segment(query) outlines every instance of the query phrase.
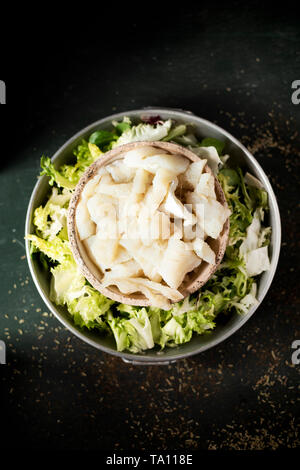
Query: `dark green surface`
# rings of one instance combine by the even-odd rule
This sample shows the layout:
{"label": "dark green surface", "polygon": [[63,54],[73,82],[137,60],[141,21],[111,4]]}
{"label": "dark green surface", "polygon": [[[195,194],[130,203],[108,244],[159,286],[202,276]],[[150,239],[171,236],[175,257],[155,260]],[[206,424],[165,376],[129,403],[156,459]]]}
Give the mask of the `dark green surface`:
{"label": "dark green surface", "polygon": [[[19,128],[18,134],[12,133],[9,158],[3,159],[0,177],[0,210],[1,282],[0,337],[7,345],[7,365],[1,365],[1,422],[5,423],[1,444],[29,448],[68,449],[72,448],[125,449],[273,449],[299,446],[299,365],[291,364],[292,342],[299,338],[298,251],[299,166],[300,146],[299,141],[300,107],[291,103],[291,82],[300,78],[299,24],[292,11],[278,12],[249,8],[237,14],[235,8],[216,12],[206,11],[182,12],[179,22],[175,12],[170,12],[170,21],[163,25],[152,16],[151,35],[140,22],[131,22],[112,40],[103,45],[101,38],[62,33],[56,24],[60,42],[40,37],[45,52],[42,60],[37,51],[19,60],[26,65],[27,74],[23,85],[14,79],[15,68],[5,77],[12,102],[1,114],[7,113],[12,130]],[[52,155],[65,140],[86,125],[109,114],[150,105],[189,109],[200,116],[216,122],[241,140],[255,155],[270,178],[278,198],[283,224],[283,244],[279,267],[271,288],[261,307],[241,330],[219,347],[187,360],[165,367],[134,367],[89,347],[65,330],[44,306],[30,277],[24,251],[24,226],[27,204],[38,173],[40,154]],[[22,109],[22,123],[17,125],[12,115]]]}

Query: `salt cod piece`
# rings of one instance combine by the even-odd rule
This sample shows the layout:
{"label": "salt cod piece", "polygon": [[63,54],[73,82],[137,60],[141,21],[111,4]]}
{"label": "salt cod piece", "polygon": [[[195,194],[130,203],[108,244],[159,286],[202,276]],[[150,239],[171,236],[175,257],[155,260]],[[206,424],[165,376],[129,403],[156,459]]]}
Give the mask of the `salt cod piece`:
{"label": "salt cod piece", "polygon": [[100,175],[97,175],[91,179],[87,183],[84,188],[82,192],[82,198],[86,200],[93,196],[95,193],[96,187],[101,177]]}
{"label": "salt cod piece", "polygon": [[208,173],[203,173],[200,177],[197,185],[195,191],[198,194],[203,195],[207,197],[209,197],[213,199],[216,199],[215,186],[215,181],[214,176]]}
{"label": "salt cod piece", "polygon": [[122,161],[117,160],[119,161],[114,162],[109,165],[105,166],[107,171],[111,176],[115,183],[127,183],[131,181],[134,177],[135,175],[135,169],[129,167]]}
{"label": "salt cod piece", "polygon": [[152,184],[147,193],[145,197],[145,203],[148,208],[151,215],[156,211],[166,196],[170,185],[174,176],[170,171],[160,167],[157,171],[153,179]]}
{"label": "salt cod piece", "polygon": [[201,264],[201,260],[190,248],[186,243],[181,240],[174,238],[170,238],[158,271],[167,285],[174,289],[179,287],[187,273],[193,270]]}
{"label": "salt cod piece", "polygon": [[216,200],[214,199],[197,194],[194,192],[189,192],[186,199],[188,203],[192,204],[193,208],[197,215],[199,225],[206,235],[216,239],[221,233],[225,222],[231,213],[231,211]]}
{"label": "salt cod piece", "polygon": [[121,292],[125,294],[140,293],[144,294],[144,295],[150,302],[151,306],[167,310],[171,309],[171,304],[169,300],[164,296],[158,292],[153,290],[146,286],[136,282],[135,283],[136,279],[114,279],[113,282],[108,282],[104,284],[104,287],[107,287],[111,285],[116,285]]}
{"label": "salt cod piece", "polygon": [[142,276],[143,272],[141,268],[137,262],[132,259],[123,263],[117,264],[110,269],[109,271],[105,272],[104,278],[102,279],[102,283],[106,284],[107,282],[111,282],[115,279],[119,279],[126,278]]}
{"label": "salt cod piece", "polygon": [[95,264],[100,267],[101,271],[103,272],[107,269],[115,265],[128,261],[132,258],[128,252],[124,248],[120,246],[117,239],[105,240],[96,235],[94,235],[84,240],[84,245],[90,257]]}
{"label": "salt cod piece", "polygon": [[203,170],[207,162],[207,159],[203,159],[196,162],[191,163],[183,174],[179,176],[179,182],[180,186],[184,188],[184,189],[195,190],[196,187],[203,172]]}
{"label": "salt cod piece", "polygon": [[85,200],[81,199],[77,205],[75,217],[76,225],[80,240],[84,240],[91,236],[95,234],[96,230],[96,226],[94,222],[90,219],[90,217]]}
{"label": "salt cod piece", "polygon": [[124,247],[133,259],[139,264],[145,275],[147,277],[151,280],[156,282],[160,282],[162,278],[161,277],[157,270],[156,263],[160,253],[156,253],[156,250],[151,248],[151,254],[147,251],[147,247],[144,246],[140,240],[136,239],[136,240],[124,238],[120,240],[120,245]]}
{"label": "salt cod piece", "polygon": [[168,214],[172,217],[183,219],[187,221],[188,225],[193,225],[196,223],[196,219],[194,215],[190,212],[176,196],[175,193],[178,184],[178,180],[179,179],[175,178],[170,185],[170,187],[165,199],[161,205],[160,208],[164,213]]}
{"label": "salt cod piece", "polygon": [[187,168],[189,164],[188,159],[179,155],[174,154],[170,154],[160,153],[158,149],[152,148],[154,147],[148,149],[148,155],[146,156],[145,152],[148,147],[143,147],[145,148],[130,151],[126,154],[124,158],[124,162],[130,167],[135,168],[142,168],[146,170],[151,173],[155,174],[158,170],[163,168],[171,172],[175,177],[179,174],[184,172]]}
{"label": "salt cod piece", "polygon": [[193,248],[197,256],[210,264],[215,264],[215,253],[208,244],[203,240],[199,238],[198,238],[193,241]]}

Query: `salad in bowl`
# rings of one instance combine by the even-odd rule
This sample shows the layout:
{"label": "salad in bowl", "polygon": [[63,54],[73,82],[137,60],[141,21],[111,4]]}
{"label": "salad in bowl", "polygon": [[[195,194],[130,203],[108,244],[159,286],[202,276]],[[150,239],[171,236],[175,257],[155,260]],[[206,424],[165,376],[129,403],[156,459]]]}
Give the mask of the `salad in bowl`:
{"label": "salad in bowl", "polygon": [[[261,274],[270,270],[270,241],[272,233],[271,226],[266,222],[269,209],[268,193],[259,179],[248,171],[238,166],[227,149],[224,141],[208,136],[199,136],[194,124],[147,113],[138,120],[126,115],[112,120],[110,128],[94,130],[79,141],[73,149],[73,160],[58,165],[45,155],[41,159],[41,174],[48,177],[48,192],[43,202],[31,211],[31,231],[25,235],[30,248],[30,257],[38,263],[49,283],[49,299],[51,304],[64,309],[77,330],[93,333],[93,337],[110,338],[115,342],[116,351],[140,355],[150,350],[161,352],[190,342],[196,337],[212,335],[220,319],[246,315],[258,302],[257,293]],[[101,293],[86,279],[75,260],[70,245],[67,228],[68,208],[74,192],[81,178],[89,167],[108,152],[117,147],[135,142],[158,142],[174,143],[187,149],[206,161],[222,188],[227,202],[230,226],[226,251],[217,269],[202,287],[184,298],[163,308],[157,305],[132,305],[115,301]]]}

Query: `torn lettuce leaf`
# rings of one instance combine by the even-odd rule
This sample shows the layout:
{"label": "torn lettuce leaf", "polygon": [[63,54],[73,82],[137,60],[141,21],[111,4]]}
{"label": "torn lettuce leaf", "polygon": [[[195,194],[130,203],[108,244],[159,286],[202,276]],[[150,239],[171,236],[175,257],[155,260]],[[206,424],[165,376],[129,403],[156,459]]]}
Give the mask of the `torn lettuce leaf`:
{"label": "torn lettuce leaf", "polygon": [[200,142],[200,146],[203,147],[209,147],[214,146],[217,151],[219,156],[221,156],[223,152],[225,145],[225,143],[217,139],[207,137],[209,138],[205,138]]}
{"label": "torn lettuce leaf", "polygon": [[67,229],[67,211],[71,196],[72,193],[68,190],[64,189],[62,193],[58,194],[57,188],[53,186],[52,193],[45,206],[41,206],[36,209],[34,213],[34,217],[33,221],[38,233],[42,238],[51,240],[55,238],[57,235],[64,240],[68,240]]}
{"label": "torn lettuce leaf", "polygon": [[155,141],[164,139],[168,134],[171,128],[172,124],[172,120],[168,120],[160,124],[159,122],[155,125],[141,123],[137,125],[125,130],[120,136],[117,141],[112,144],[112,148],[113,147],[126,144],[131,142],[144,141]]}
{"label": "torn lettuce leaf", "polygon": [[220,166],[222,166],[222,162],[216,149],[215,146],[195,146],[197,147],[192,146],[188,146],[188,148],[202,159],[206,159],[209,166],[213,172],[214,174],[218,174]]}
{"label": "torn lettuce leaf", "polygon": [[69,245],[69,241],[63,240],[56,236],[52,240],[48,240],[44,239],[32,234],[31,234],[26,237],[30,241],[34,248],[42,252],[53,262],[64,263],[65,261],[73,259],[73,256]]}
{"label": "torn lettuce leaf", "polygon": [[250,276],[256,276],[262,273],[262,272],[270,269],[270,263],[268,253],[268,246],[264,245],[267,240],[267,235],[270,231],[262,228],[261,223],[263,219],[263,210],[260,208],[255,211],[251,224],[247,227],[246,236],[239,248],[240,255],[244,257],[247,274]]}
{"label": "torn lettuce leaf", "polygon": [[179,137],[184,135],[185,134],[187,129],[186,125],[182,124],[175,127],[170,130],[167,136],[160,140],[165,141],[170,141],[174,140],[176,141]]}
{"label": "torn lettuce leaf", "polygon": [[74,155],[77,161],[73,164],[64,164],[57,170],[49,157],[42,156],[41,161],[41,165],[42,171],[39,175],[46,175],[50,178],[49,183],[52,187],[55,183],[58,187],[74,190],[80,178],[85,171],[102,153],[100,149],[94,144],[92,146],[84,140],[74,149]]}
{"label": "torn lettuce leaf", "polygon": [[125,318],[116,318],[110,313],[108,316],[108,322],[111,327],[113,333],[116,341],[117,347],[119,351],[126,349],[134,353],[140,352],[147,349],[152,349],[154,345],[152,330],[150,320],[146,308],[142,307],[137,309],[131,309],[129,319]]}

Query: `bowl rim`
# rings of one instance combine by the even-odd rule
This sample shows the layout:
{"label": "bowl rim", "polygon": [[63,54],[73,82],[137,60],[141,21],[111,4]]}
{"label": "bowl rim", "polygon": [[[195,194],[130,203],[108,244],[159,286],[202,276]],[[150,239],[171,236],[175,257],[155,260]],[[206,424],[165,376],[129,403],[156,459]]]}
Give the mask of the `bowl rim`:
{"label": "bowl rim", "polygon": [[[276,223],[276,230],[274,230],[274,239],[272,247],[272,256],[270,269],[267,273],[267,279],[258,299],[258,303],[250,308],[250,310],[230,329],[217,338],[213,338],[209,343],[200,346],[191,351],[164,356],[163,352],[158,353],[156,357],[120,351],[108,347],[100,344],[87,336],[73,325],[64,318],[44,293],[40,282],[34,270],[33,262],[30,255],[30,244],[28,239],[25,239],[26,256],[32,278],[39,293],[48,308],[61,323],[71,332],[80,339],[99,350],[121,358],[126,362],[133,364],[154,364],[156,365],[167,364],[198,354],[214,347],[226,340],[242,327],[254,313],[261,304],[269,289],[275,274],[279,259],[281,243],[281,223],[280,214],[276,198],[271,184],[267,176],[259,163],[246,147],[230,133],[218,125],[189,111],[173,108],[164,107],[160,108],[156,107],[146,107],[138,109],[132,110],[127,110],[104,117],[84,127],[68,139],[52,156],[51,161],[54,162],[61,154],[65,150],[83,135],[88,133],[91,130],[108,122],[122,118],[125,116],[132,117],[141,116],[144,114],[150,114],[159,115],[165,113],[172,113],[172,118],[176,120],[191,119],[198,123],[206,125],[226,138],[234,144],[247,158],[257,170],[261,181],[268,194],[274,210],[274,219]],[[38,178],[30,197],[27,210],[25,222],[25,237],[30,233],[30,228],[33,208],[36,196],[40,187],[48,176],[44,176]],[[177,347],[174,351],[179,351]]]}

